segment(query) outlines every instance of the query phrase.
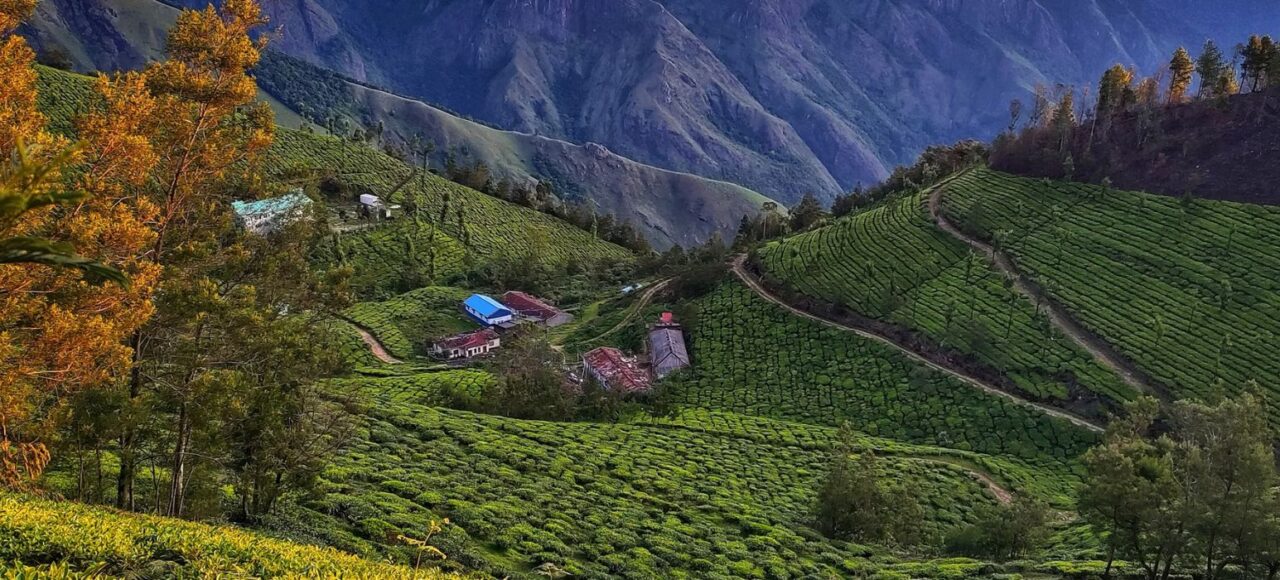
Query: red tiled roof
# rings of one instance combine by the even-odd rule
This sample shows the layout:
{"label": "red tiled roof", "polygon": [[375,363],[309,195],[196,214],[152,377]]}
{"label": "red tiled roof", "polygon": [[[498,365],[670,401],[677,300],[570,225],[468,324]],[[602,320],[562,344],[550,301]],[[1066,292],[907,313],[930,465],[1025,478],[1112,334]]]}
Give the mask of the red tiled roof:
{"label": "red tiled roof", "polygon": [[448,337],[437,341],[437,345],[441,348],[446,350],[457,349],[465,350],[471,348],[478,347],[498,338],[497,333],[491,329],[488,328],[480,330]]}
{"label": "red tiled roof", "polygon": [[534,296],[518,291],[509,291],[503,295],[502,302],[507,306],[525,316],[547,320],[563,313],[561,310],[547,302]]}
{"label": "red tiled roof", "polygon": [[608,388],[628,392],[647,391],[650,386],[650,380],[648,374],[643,370],[631,359],[625,356],[620,350],[610,347],[601,347],[584,354],[584,362],[587,368],[599,375]]}

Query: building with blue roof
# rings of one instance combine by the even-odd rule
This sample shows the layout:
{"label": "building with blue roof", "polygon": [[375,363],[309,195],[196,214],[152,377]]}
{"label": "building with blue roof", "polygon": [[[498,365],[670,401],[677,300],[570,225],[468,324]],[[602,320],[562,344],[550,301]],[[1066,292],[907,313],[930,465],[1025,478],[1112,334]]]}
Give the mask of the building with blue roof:
{"label": "building with blue roof", "polygon": [[514,323],[515,315],[511,310],[496,300],[488,296],[480,294],[474,294],[463,302],[464,310],[471,316],[481,323],[490,326],[500,326]]}

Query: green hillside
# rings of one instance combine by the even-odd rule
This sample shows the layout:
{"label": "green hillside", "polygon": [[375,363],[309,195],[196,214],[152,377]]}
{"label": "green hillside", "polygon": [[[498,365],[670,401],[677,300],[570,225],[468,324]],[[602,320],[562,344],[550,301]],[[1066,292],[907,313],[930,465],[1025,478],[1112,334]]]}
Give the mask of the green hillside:
{"label": "green hillside", "polygon": [[[994,240],[1032,278],[1081,322],[1179,397],[1206,396],[1220,388],[1227,393],[1241,392],[1252,380],[1275,394],[1280,365],[1280,269],[1280,208],[1209,201],[1183,200],[1093,186],[1020,178],[982,169],[962,176],[945,189],[942,208],[951,220],[978,237]],[[1273,405],[1273,422],[1280,421],[1280,409]]]}
{"label": "green hillside", "polygon": [[675,400],[689,405],[814,424],[835,426],[846,420],[859,432],[905,441],[1010,456],[1067,473],[1072,471],[1072,460],[1094,442],[1096,436],[1063,420],[1048,417],[920,366],[886,346],[796,316],[764,300],[737,283],[727,283],[718,290],[695,302],[697,321],[691,329],[690,346],[695,369],[677,376],[669,388]]}
{"label": "green hillside", "polygon": [[558,271],[596,266],[628,265],[633,259],[627,250],[599,239],[552,216],[491,197],[430,174],[421,175],[402,162],[372,148],[306,132],[280,130],[272,150],[270,171],[284,181],[298,175],[332,176],[340,185],[339,201],[350,201],[361,193],[373,193],[396,203],[418,208],[418,218],[410,216],[380,225],[335,234],[332,247],[325,248],[328,259],[356,265],[355,286],[362,291],[384,296],[446,281],[485,266],[504,267],[515,263],[532,264]]}
{"label": "green hillside", "polygon": [[[403,550],[379,544],[389,534],[425,529],[431,521],[447,517],[452,522],[433,543],[465,566],[498,574],[526,572],[547,564],[583,577],[685,577],[710,578],[840,576],[876,571],[911,570],[914,577],[962,577],[989,574],[993,567],[969,560],[906,563],[904,557],[882,549],[828,540],[808,528],[817,485],[825,470],[836,429],[709,412],[686,412],[675,418],[631,424],[557,423],[522,421],[435,408],[479,387],[486,375],[473,371],[450,371],[411,378],[351,379],[334,384],[342,393],[363,392],[371,398],[357,442],[324,473],[323,498],[304,501],[284,529],[359,553],[409,557]],[[882,456],[886,476],[917,485],[926,514],[925,529],[935,535],[974,519],[979,509],[997,501],[975,474],[981,474],[1015,491],[1052,499],[1067,491],[1064,480],[1019,461],[863,436],[856,445]]]}
{"label": "green hillside", "polygon": [[[499,270],[512,263],[531,264],[552,272],[581,271],[590,267],[629,266],[633,257],[627,250],[599,239],[556,218],[488,196],[432,175],[419,175],[405,163],[367,145],[280,127],[266,161],[268,174],[281,186],[325,184],[331,204],[351,203],[361,193],[372,193],[419,208],[419,216],[333,234],[332,243],[318,251],[320,259],[353,265],[355,289],[365,295],[382,297],[468,275],[487,268]],[[41,67],[40,104],[56,130],[70,133],[75,115],[95,97],[88,77]]]}
{"label": "green hillside", "polygon": [[385,140],[402,145],[420,134],[436,146],[433,162],[442,165],[449,151],[455,151],[462,163],[484,162],[496,180],[506,178],[517,183],[549,181],[564,198],[581,201],[590,198],[601,210],[637,224],[657,247],[664,248],[676,243],[690,248],[717,233],[730,238],[743,214],[754,214],[769,198],[739,185],[639,163],[594,144],[583,145],[532,134],[496,129],[419,101],[350,82],[339,75],[279,53],[269,52],[255,74],[265,89],[296,110],[305,111],[311,119],[346,118],[358,125],[382,127]]}
{"label": "green hillside", "polygon": [[759,261],[767,277],[776,284],[822,300],[847,307],[856,313],[921,334],[932,344],[967,355],[999,377],[1007,377],[1015,387],[1033,397],[1060,402],[1090,392],[1116,400],[1129,400],[1135,393],[1114,374],[1060,336],[1034,304],[1014,292],[1002,275],[961,241],[938,229],[930,220],[925,205],[927,193],[895,199],[867,212],[837,221],[831,225],[768,244],[759,250]]}
{"label": "green hillside", "polygon": [[392,355],[402,359],[424,354],[432,339],[476,328],[476,324],[467,318],[458,305],[472,293],[464,289],[443,287],[428,287],[415,290],[382,302],[364,302],[351,307],[342,314],[367,329],[385,346]]}
{"label": "green hillside", "polygon": [[422,571],[363,559],[331,549],[292,543],[235,528],[206,525],[168,518],[123,513],[61,501],[0,492],[0,574],[7,578],[85,578],[264,577],[388,579],[395,578],[445,578],[453,576],[434,571]]}

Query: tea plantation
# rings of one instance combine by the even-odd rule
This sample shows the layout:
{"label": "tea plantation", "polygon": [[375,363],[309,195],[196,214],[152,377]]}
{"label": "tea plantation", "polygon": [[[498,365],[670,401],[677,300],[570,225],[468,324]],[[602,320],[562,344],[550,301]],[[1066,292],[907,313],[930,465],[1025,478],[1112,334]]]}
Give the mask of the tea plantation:
{"label": "tea plantation", "polygon": [[[963,577],[991,571],[990,565],[966,560],[905,563],[886,550],[828,540],[808,528],[818,481],[824,475],[835,429],[704,411],[690,411],[673,418],[625,424],[557,423],[515,420],[431,407],[447,399],[441,392],[466,391],[483,379],[477,371],[451,371],[422,382],[362,379],[341,383],[343,390],[364,389],[373,402],[355,444],[324,474],[323,498],[304,501],[292,516],[323,541],[361,553],[383,553],[403,560],[410,553],[379,544],[389,534],[414,533],[447,516],[451,523],[434,541],[454,563],[500,575],[552,568],[583,577],[681,577],[714,578],[836,576],[900,569],[928,577]],[[1018,491],[1051,499],[1065,489],[1053,485],[1054,477],[1021,461],[864,437],[856,445],[881,454],[886,476],[916,484],[927,515],[926,529],[935,536],[972,519],[980,507],[996,501],[971,472],[978,470]]]}
{"label": "tea plantation", "polygon": [[1052,401],[1067,399],[1069,387],[1079,387],[1118,401],[1132,398],[1135,393],[1116,376],[1066,339],[1060,337],[1036,306],[1014,292],[1004,278],[965,244],[933,226],[924,205],[927,193],[901,198],[834,224],[766,245],[758,253],[767,277],[815,298],[846,306],[865,316],[893,323],[923,334],[934,343],[972,356],[1030,395]]}
{"label": "tea plantation", "polygon": [[[279,188],[323,183],[337,190],[330,201],[350,203],[361,193],[371,193],[419,208],[418,216],[333,234],[331,241],[317,251],[322,262],[348,264],[354,267],[353,287],[365,297],[383,297],[456,278],[484,265],[499,265],[519,261],[532,262],[558,271],[597,264],[629,265],[634,257],[626,249],[603,241],[557,218],[468,189],[432,174],[422,175],[401,161],[364,143],[277,127],[274,143],[265,160],[265,170]],[[40,71],[40,106],[56,130],[71,133],[74,128],[72,120],[93,102],[92,78],[43,67]]]}
{"label": "tea plantation", "polygon": [[668,391],[680,404],[824,425],[836,425],[847,420],[860,432],[910,442],[1017,457],[1036,464],[1064,466],[1094,442],[1096,436],[1063,420],[1050,418],[915,364],[891,348],[796,316],[762,299],[739,283],[728,283],[696,302],[699,319],[690,336],[691,357],[696,363],[694,370],[674,376]]}
{"label": "tea plantation", "polygon": [[7,578],[174,577],[279,577],[389,579],[394,578],[444,579],[453,576],[430,570],[415,571],[410,568],[363,559],[336,550],[292,543],[230,527],[219,527],[160,517],[121,513],[79,504],[5,493],[0,495],[0,574]]}
{"label": "tea plantation", "polygon": [[460,303],[470,295],[470,291],[447,287],[427,287],[415,290],[381,302],[366,302],[355,305],[344,311],[344,316],[360,324],[376,336],[392,355],[402,359],[425,354],[433,339],[473,329],[477,326],[460,310]]}
{"label": "tea plantation", "polygon": [[[1093,186],[1019,178],[981,169],[962,176],[948,187],[943,196],[944,215],[976,236],[989,239],[1013,257],[1019,268],[1071,312],[1077,320],[1108,342],[1176,396],[1205,396],[1221,387],[1228,393],[1241,391],[1252,380],[1274,393],[1280,386],[1280,360],[1274,354],[1280,350],[1280,208],[1222,202],[1175,199]],[[1273,422],[1280,423],[1280,408],[1273,406]]]}
{"label": "tea plantation", "polygon": [[360,193],[373,193],[394,202],[417,208],[417,213],[382,225],[335,234],[334,244],[327,248],[327,258],[356,265],[356,289],[383,295],[441,282],[485,263],[504,264],[528,260],[557,270],[600,263],[630,263],[632,256],[626,249],[603,241],[552,216],[494,198],[428,173],[425,177],[402,162],[372,148],[331,137],[279,129],[269,162],[271,171],[284,179],[298,174],[333,175],[340,182],[345,195],[353,199]]}

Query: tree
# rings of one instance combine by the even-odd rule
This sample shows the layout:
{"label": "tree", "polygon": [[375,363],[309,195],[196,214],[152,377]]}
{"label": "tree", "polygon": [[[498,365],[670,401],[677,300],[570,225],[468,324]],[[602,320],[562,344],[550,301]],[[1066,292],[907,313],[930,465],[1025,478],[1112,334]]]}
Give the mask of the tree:
{"label": "tree", "polygon": [[815,196],[811,193],[806,193],[800,202],[791,210],[790,217],[790,226],[792,231],[800,231],[808,228],[823,218],[825,214],[822,206]]}
{"label": "tree", "polygon": [[1201,55],[1197,58],[1195,69],[1200,78],[1201,82],[1198,94],[1201,98],[1208,98],[1219,96],[1218,90],[1223,76],[1227,69],[1227,65],[1223,54],[1214,41],[1208,39],[1203,47]]}
{"label": "tree", "polygon": [[1099,83],[1096,113],[1098,118],[1105,118],[1123,110],[1133,102],[1129,97],[1133,94],[1134,72],[1117,63],[1105,71]]}
{"label": "tree", "polygon": [[[132,191],[150,159],[146,145],[137,139],[137,132],[147,118],[147,100],[137,95],[138,84],[129,77],[97,83],[104,104],[81,121],[79,129],[83,142],[73,148],[44,130],[45,120],[36,108],[34,55],[21,38],[10,33],[31,11],[35,2],[23,0],[0,0],[0,78],[0,154],[13,161],[0,168],[0,296],[4,296],[0,321],[0,389],[0,476],[10,485],[24,485],[37,476],[51,455],[42,440],[56,428],[55,418],[74,392],[113,385],[129,369],[129,350],[121,344],[151,314],[150,297],[155,271],[131,258],[153,238],[146,224],[153,213]],[[122,107],[135,107],[127,119],[110,119],[109,115]],[[121,283],[128,275],[132,284],[94,284],[108,278]]]}
{"label": "tree", "polygon": [[1182,491],[1174,474],[1172,442],[1166,436],[1152,442],[1145,437],[1156,417],[1159,405],[1153,398],[1142,398],[1126,406],[1126,416],[1116,419],[1109,426],[1101,444],[1089,450],[1083,458],[1087,474],[1077,503],[1080,514],[1088,522],[1107,549],[1107,576],[1116,557],[1128,558],[1141,566],[1150,580],[1158,577],[1163,563],[1180,552],[1181,532],[1172,538],[1167,535],[1172,530],[1186,529],[1183,521],[1169,514],[1178,514],[1176,503]]}
{"label": "tree", "polygon": [[1018,558],[1038,546],[1045,539],[1049,510],[1043,503],[1025,496],[1020,496],[1011,502],[1000,504],[984,511],[976,523],[953,532],[947,539],[947,549],[951,552],[981,558],[990,558],[1003,561]]}
{"label": "tree", "polygon": [[1265,518],[1258,517],[1276,482],[1276,471],[1265,407],[1260,397],[1248,392],[1236,398],[1226,399],[1213,405],[1194,401],[1178,403],[1174,411],[1175,435],[1179,442],[1180,456],[1187,489],[1188,513],[1192,514],[1189,524],[1194,547],[1204,562],[1204,578],[1211,580],[1222,576],[1224,568],[1231,564],[1243,564],[1255,559],[1253,539],[1265,533]]}
{"label": "tree", "polygon": [[[157,160],[149,178],[148,200],[157,210],[155,242],[139,257],[163,269],[159,295],[167,308],[131,340],[135,361],[128,399],[136,406],[150,386],[164,389],[161,398],[173,405],[174,435],[169,513],[176,515],[182,512],[192,432],[193,398],[202,387],[210,384],[199,364],[205,325],[184,317],[204,318],[207,308],[221,307],[212,291],[221,285],[209,276],[218,271],[218,261],[232,258],[236,251],[220,248],[225,229],[230,223],[230,196],[258,183],[252,172],[272,140],[274,124],[270,108],[256,101],[256,85],[246,72],[258,62],[264,42],[253,40],[252,32],[266,22],[254,0],[225,0],[220,10],[183,11],[168,36],[166,60],[150,65],[141,77],[156,101],[148,138]],[[120,442],[121,467],[117,487],[117,505],[128,510],[134,508],[133,481],[136,471],[136,429],[126,426]],[[190,332],[179,340],[155,340],[159,333],[171,337],[179,330]]]}
{"label": "tree", "polygon": [[856,438],[848,424],[841,426],[830,460],[830,469],[819,490],[815,522],[816,527],[827,536],[854,541],[882,542],[900,545],[913,545],[921,539],[920,523],[923,519],[923,510],[916,498],[917,494],[909,485],[887,482],[882,478],[879,460],[869,449],[856,454]]}
{"label": "tree", "polygon": [[483,395],[483,404],[489,412],[520,419],[563,420],[570,418],[575,410],[575,395],[565,383],[561,368],[564,359],[551,346],[540,332],[531,329],[504,336],[502,348],[488,366],[497,379]]}
{"label": "tree", "polygon": [[1171,104],[1180,104],[1185,101],[1187,91],[1191,84],[1196,67],[1185,47],[1177,47],[1169,64],[1169,70],[1171,75],[1167,98],[1167,102]]}

